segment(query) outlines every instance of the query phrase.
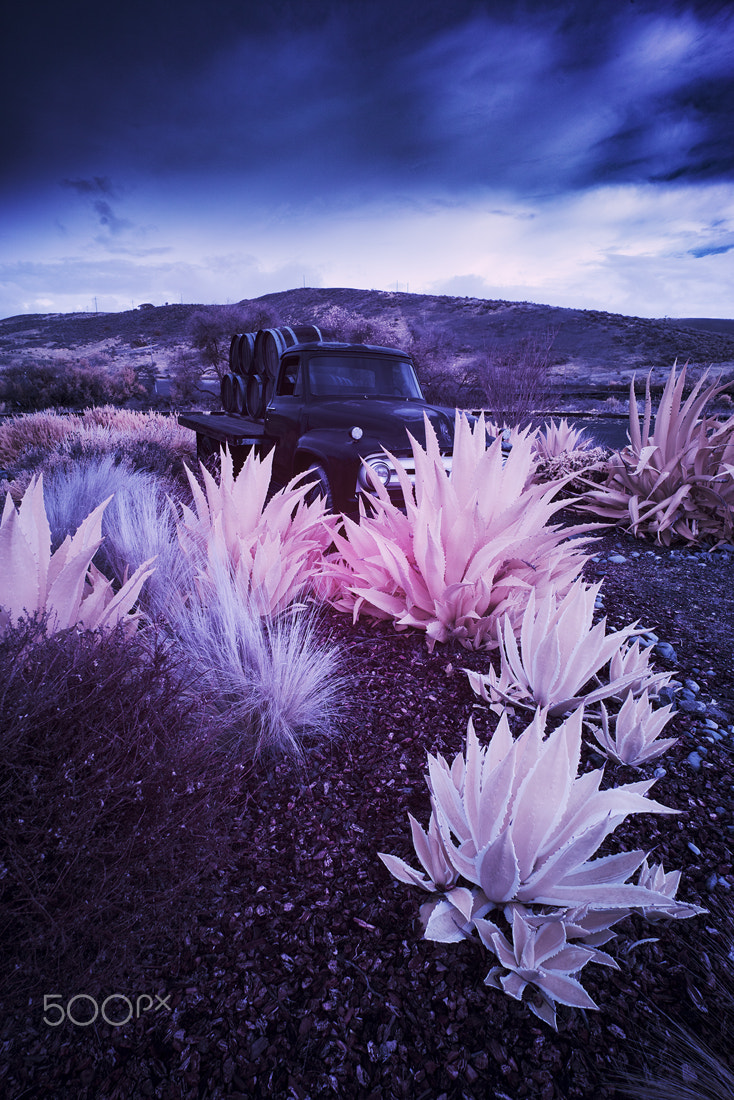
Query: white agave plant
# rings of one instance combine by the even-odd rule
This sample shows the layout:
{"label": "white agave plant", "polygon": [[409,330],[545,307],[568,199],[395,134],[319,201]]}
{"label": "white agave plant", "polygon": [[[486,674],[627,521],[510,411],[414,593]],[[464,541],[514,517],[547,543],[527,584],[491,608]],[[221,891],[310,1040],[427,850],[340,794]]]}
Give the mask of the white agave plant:
{"label": "white agave plant", "polygon": [[622,764],[638,766],[659,756],[677,742],[676,738],[660,739],[660,734],[672,715],[672,705],[654,709],[645,690],[637,699],[630,690],[614,720],[614,727],[610,729],[609,714],[601,703],[601,728],[592,725],[594,737],[608,758]]}
{"label": "white agave plant", "polygon": [[81,522],[73,536],[67,536],[55,552],[51,554],[51,532],[44,504],[42,476],[31,480],[17,509],[8,493],[0,522],[0,629],[4,629],[25,613],[32,615],[39,611],[48,613],[49,630],[60,631],[78,625],[91,629],[111,627],[120,622],[133,624],[137,618],[131,611],[148,576],[152,573],[151,560],[145,562],[115,591],[111,583],[91,562],[102,541],[101,526],[103,513],[111,497],[104,501]]}
{"label": "white agave plant", "polygon": [[203,491],[191,471],[187,470],[195,509],[182,505],[178,533],[182,549],[199,568],[202,583],[212,577],[221,563],[228,563],[238,585],[261,615],[278,613],[303,594],[331,541],[331,530],[337,518],[325,515],[325,503],[320,497],[308,504],[305,499],[312,487],[296,478],[268,500],[272,469],[273,452],[262,458],[252,452],[235,478],[231,453],[225,447],[221,457],[221,475],[219,484],[202,464]]}
{"label": "white agave plant", "polygon": [[531,438],[526,431],[516,435],[511,452],[504,457],[500,438],[488,446],[482,418],[473,426],[457,410],[451,472],[446,471],[433,427],[425,418],[426,449],[411,437],[415,466],[414,485],[398,460],[388,454],[397,472],[405,503],[404,511],[392,503],[385,487],[375,483],[374,515],[362,515],[359,524],[345,517],[343,534],[335,532],[333,538],[337,553],[326,560],[320,589],[340,610],[394,620],[397,629],[413,628],[425,631],[429,648],[452,637],[467,647],[494,646],[495,622],[507,613],[514,623],[523,610],[529,591],[567,590],[585,560],[584,538],[568,538],[596,528],[593,524],[567,531],[548,522],[564,504],[555,499],[561,482],[543,486],[531,484],[534,467]]}
{"label": "white agave plant", "polygon": [[[499,676],[490,665],[487,675],[465,669],[474,692],[499,713],[505,703],[532,709],[544,706],[552,716],[561,715],[583,702],[587,705],[629,689],[656,686],[671,679],[668,673],[653,674],[648,667],[649,655],[641,656],[639,649],[627,645],[635,633],[636,623],[609,634],[606,633],[606,619],[593,623],[594,606],[602,583],[588,585],[578,578],[566,593],[560,596],[552,591],[539,599],[531,589],[519,628],[519,645],[513,622],[506,615],[498,632],[499,652],[501,665]],[[609,663],[611,668],[608,682],[599,684],[599,673]],[[599,686],[589,688],[593,681]]]}
{"label": "white agave plant", "polygon": [[[520,981],[538,988],[548,1007],[556,1000],[578,1005],[578,999],[563,1001],[562,988],[572,989],[565,980],[589,961],[603,961],[594,951],[611,937],[610,927],[632,909],[672,916],[693,916],[700,909],[672,899],[667,880],[658,881],[642,874],[637,883],[629,880],[645,863],[645,853],[638,850],[593,858],[602,843],[630,814],[678,812],[646,797],[654,779],[601,790],[603,769],[579,774],[583,712],[582,706],[545,738],[547,711],[539,710],[522,734],[514,741],[504,713],[487,747],[481,747],[470,720],[464,754],[458,754],[450,766],[442,756],[428,756],[428,777],[432,814],[427,833],[411,819],[414,846],[425,873],[421,874],[399,857],[378,853],[385,866],[397,879],[435,894],[421,909],[427,939],[452,943],[478,932],[504,968],[516,973]],[[484,920],[492,909],[503,911],[512,924],[516,907],[522,918],[520,939],[511,945],[499,928]],[[499,983],[514,995],[524,988],[509,978]],[[563,922],[564,932],[543,933],[546,924]],[[566,950],[571,939],[582,941],[583,951]],[[542,912],[525,915],[530,906],[541,906]],[[490,972],[493,984],[498,972]]]}

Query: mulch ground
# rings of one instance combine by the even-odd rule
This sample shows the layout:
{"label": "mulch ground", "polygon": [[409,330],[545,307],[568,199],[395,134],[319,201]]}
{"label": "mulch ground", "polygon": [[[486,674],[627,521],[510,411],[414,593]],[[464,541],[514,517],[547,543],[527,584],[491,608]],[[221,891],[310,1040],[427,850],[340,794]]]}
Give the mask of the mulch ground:
{"label": "mulch ground", "polygon": [[[161,911],[138,932],[134,959],[115,970],[114,951],[84,978],[12,1002],[2,1026],[0,1090],[7,1097],[102,1098],[358,1098],[587,1100],[625,1095],[614,1084],[620,1071],[655,1073],[675,1065],[674,1044],[662,1014],[681,1020],[724,1059],[732,1048],[731,845],[734,811],[731,768],[734,739],[704,742],[700,717],[679,713],[671,725],[680,742],[641,773],[666,768],[652,794],[682,812],[676,817],[638,816],[617,830],[608,849],[644,847],[668,868],[683,868],[680,896],[710,909],[706,917],[650,924],[635,915],[624,920],[611,947],[620,971],[589,965],[582,979],[600,1011],[560,1009],[557,1034],[519,1003],[483,985],[491,961],[479,944],[430,944],[421,937],[418,891],[394,882],[376,855],[380,850],[412,859],[407,812],[426,823],[429,807],[424,775],[427,751],[453,755],[461,749],[470,714],[481,734],[489,734],[497,719],[478,704],[462,668],[486,668],[488,658],[448,644],[428,654],[423,637],[328,612],[323,629],[343,644],[348,686],[339,741],[311,750],[303,766],[285,764],[244,778],[217,864],[203,871],[197,887],[174,911]],[[706,560],[656,549],[615,534],[600,541],[601,559],[588,565],[589,580],[604,575],[605,607],[612,625],[639,619],[676,648],[676,665],[658,659],[657,666],[698,681],[701,696],[733,720],[734,554]],[[115,1020],[125,1016],[124,994],[142,1013],[119,1028],[99,1019],[85,1027],[91,1002],[78,999],[71,1011],[80,1023],[44,1024],[43,992],[65,1007],[74,995],[121,996],[107,1008]],[[697,744],[707,749],[698,771],[686,759]],[[614,779],[625,783],[640,776],[631,769],[616,769]],[[696,1067],[689,1058],[684,1075],[695,1084]],[[605,560],[615,549],[627,559],[616,565]]]}

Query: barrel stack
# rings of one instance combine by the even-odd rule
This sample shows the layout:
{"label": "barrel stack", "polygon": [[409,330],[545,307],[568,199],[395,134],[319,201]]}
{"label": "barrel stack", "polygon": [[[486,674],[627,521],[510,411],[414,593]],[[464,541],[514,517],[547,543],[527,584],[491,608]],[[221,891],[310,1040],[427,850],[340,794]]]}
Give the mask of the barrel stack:
{"label": "barrel stack", "polygon": [[306,342],[322,342],[323,337],[320,329],[314,325],[302,325],[261,330],[232,336],[229,353],[229,369],[221,380],[221,400],[224,411],[231,414],[244,414],[253,419],[261,419],[275,387],[281,354],[289,347]]}

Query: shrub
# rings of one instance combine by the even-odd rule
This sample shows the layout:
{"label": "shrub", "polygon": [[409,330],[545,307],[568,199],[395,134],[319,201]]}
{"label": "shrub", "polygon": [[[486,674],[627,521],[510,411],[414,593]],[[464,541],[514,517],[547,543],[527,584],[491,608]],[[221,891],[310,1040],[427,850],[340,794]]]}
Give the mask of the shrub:
{"label": "shrub", "polygon": [[134,468],[175,480],[177,484],[187,488],[182,459],[195,456],[194,435],[179,425],[174,418],[151,412],[145,413],[103,406],[85,410],[81,416],[38,413],[16,418],[0,427],[0,461],[5,466],[7,479],[3,486],[18,500],[35,473],[60,469],[67,471],[79,462],[90,463],[101,456],[110,455]]}
{"label": "shrub", "polygon": [[232,333],[254,331],[264,328],[277,327],[279,320],[274,310],[262,304],[244,303],[239,305],[213,306],[200,309],[191,315],[187,324],[186,332],[191,345],[200,353],[201,361],[204,366],[215,370],[219,378],[227,371]]}
{"label": "shrub", "polygon": [[156,905],[169,911],[175,897],[185,892],[223,846],[217,816],[223,805],[225,788],[205,768],[197,748],[205,726],[192,692],[183,692],[182,675],[169,653],[119,629],[104,633],[69,631],[49,635],[42,620],[22,619],[0,636],[0,928],[6,989],[17,985],[25,1003],[36,984],[47,992],[59,973],[73,976],[95,961],[94,980],[104,982],[103,972],[135,949],[133,930],[136,926],[148,934],[146,915]]}
{"label": "shrub", "polygon": [[345,516],[343,533],[333,532],[336,553],[325,560],[320,591],[340,610],[393,620],[398,630],[411,627],[425,631],[429,648],[452,637],[473,648],[496,645],[496,625],[507,613],[513,625],[519,622],[531,589],[541,596],[552,590],[566,591],[584,563],[585,538],[568,539],[569,534],[581,535],[589,526],[563,530],[548,523],[562,505],[553,499],[558,487],[530,485],[533,470],[532,441],[526,434],[518,436],[505,462],[500,438],[487,447],[484,421],[480,418],[472,429],[466,417],[457,413],[451,473],[446,471],[433,428],[425,418],[426,448],[411,440],[416,469],[414,486],[400,463],[388,455],[397,471],[405,502],[405,513],[392,503],[384,486],[376,483],[371,505],[375,515],[362,514],[359,524]]}
{"label": "shrub", "polygon": [[159,477],[133,468],[107,453],[94,462],[87,456],[72,465],[54,468],[44,480],[44,499],[54,547],[75,530],[86,515],[104,501],[112,498],[101,516],[103,541],[95,555],[95,562],[108,577],[122,584],[129,570],[134,570],[155,558],[155,568],[140,592],[140,605],[150,617],[165,614],[183,598],[193,585],[193,576],[189,561],[183,553],[177,540],[175,514],[166,493],[167,483]]}
{"label": "shrub", "polygon": [[552,348],[556,333],[549,329],[542,337],[527,336],[515,346],[505,349],[498,345],[489,351],[479,374],[486,396],[487,406],[494,420],[501,426],[523,428],[529,426],[537,415],[547,407],[550,394],[548,378]]}
{"label": "shrub", "polygon": [[[612,926],[631,910],[676,917],[692,916],[703,910],[674,899],[678,879],[657,876],[647,865],[643,851],[624,852],[591,859],[602,843],[630,814],[677,812],[645,797],[654,780],[601,790],[602,770],[579,774],[583,709],[579,709],[545,738],[546,711],[537,711],[530,725],[514,741],[504,714],[487,747],[481,747],[470,720],[465,751],[449,765],[441,756],[427,757],[431,815],[427,833],[410,817],[413,843],[423,874],[396,856],[378,853],[389,871],[400,880],[434,895],[421,909],[425,938],[448,944],[477,935],[500,964],[490,970],[484,982],[520,1000],[529,986],[536,999],[528,1003],[531,1011],[556,1027],[556,1003],[588,1008],[597,1008],[575,976],[590,962],[617,967],[611,957],[598,948],[613,938]],[[494,910],[496,923],[485,918]],[[638,870],[639,882],[629,881]],[[656,887],[647,884],[652,874]]]}
{"label": "shrub", "polygon": [[19,411],[25,412],[50,408],[80,408],[91,404],[120,403],[143,396],[146,392],[132,367],[90,362],[85,359],[75,361],[59,360],[44,363],[21,361],[9,365],[0,376],[0,393],[3,400]]}
{"label": "shrub", "polygon": [[685,366],[678,376],[674,367],[667,380],[651,432],[652,406],[649,374],[647,379],[644,417],[641,425],[634,390],[634,378],[630,388],[630,446],[610,458],[606,483],[600,488],[589,489],[577,506],[612,521],[638,537],[653,537],[665,546],[680,540],[690,543],[731,541],[734,536],[734,416],[723,421],[704,415],[706,406],[725,388],[714,383],[704,386],[706,374],[696,384],[684,402]]}

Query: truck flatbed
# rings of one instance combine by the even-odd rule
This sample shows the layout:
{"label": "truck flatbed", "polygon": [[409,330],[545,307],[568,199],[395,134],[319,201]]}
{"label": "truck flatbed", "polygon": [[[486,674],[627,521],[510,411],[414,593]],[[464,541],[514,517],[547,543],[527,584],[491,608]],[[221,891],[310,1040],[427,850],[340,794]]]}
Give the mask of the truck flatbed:
{"label": "truck flatbed", "polygon": [[223,412],[188,412],[179,414],[178,421],[181,425],[222,443],[227,443],[231,446],[249,446],[263,443],[268,436],[263,421],[256,421],[241,415],[230,414]]}

